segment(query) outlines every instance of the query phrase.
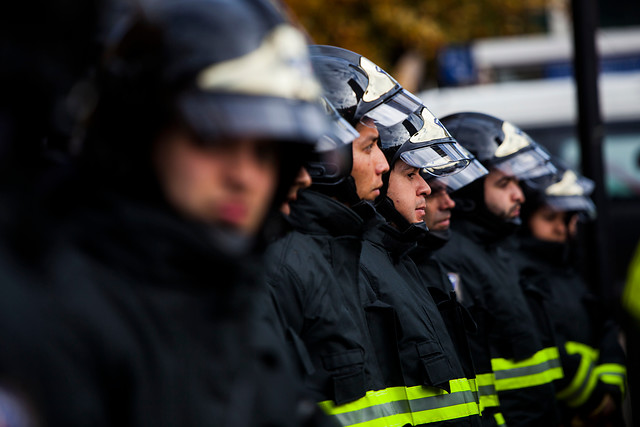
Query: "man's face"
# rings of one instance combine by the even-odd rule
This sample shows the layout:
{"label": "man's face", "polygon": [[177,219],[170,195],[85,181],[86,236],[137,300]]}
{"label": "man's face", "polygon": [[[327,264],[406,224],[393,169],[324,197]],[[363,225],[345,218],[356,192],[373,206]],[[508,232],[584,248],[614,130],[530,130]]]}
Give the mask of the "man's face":
{"label": "man's face", "polygon": [[570,234],[570,226],[575,227],[575,220],[577,220],[577,215],[575,215],[567,222],[567,213],[562,211],[557,211],[546,205],[541,205],[531,216],[528,224],[532,234],[536,238],[541,240],[561,243],[566,241]]}
{"label": "man's face", "polygon": [[426,199],[426,211],[425,222],[429,230],[436,231],[444,231],[448,230],[450,226],[451,210],[455,207],[455,203],[450,197],[445,184],[434,180],[430,185],[432,190],[430,195]]}
{"label": "man's face", "polygon": [[395,209],[410,223],[417,223],[423,221],[425,217],[426,197],[431,193],[431,189],[419,173],[419,169],[411,166],[401,160],[397,160],[394,164],[394,166],[390,173],[387,192],[387,196],[393,201]]}
{"label": "man's face", "polygon": [[154,161],[162,188],[167,199],[179,212],[192,219],[213,225],[227,227],[247,235],[254,235],[263,223],[275,193],[279,175],[279,159],[276,143],[252,139],[229,139],[211,144],[199,144],[187,132],[180,130],[173,130],[164,134],[158,141],[154,154]]}
{"label": "man's face", "polygon": [[283,214],[288,215],[290,214],[290,203],[297,200],[297,196],[299,191],[312,185],[312,179],[305,167],[301,167],[300,171],[296,177],[292,186],[291,186],[287,195],[287,199],[281,206],[280,210]]}
{"label": "man's face", "polygon": [[355,128],[361,135],[354,140],[352,145],[353,155],[353,164],[351,175],[355,181],[358,197],[363,200],[374,201],[376,197],[380,194],[380,188],[383,186],[382,175],[390,169],[385,157],[378,145],[379,135],[375,125],[372,121],[358,122]]}
{"label": "man's face", "polygon": [[507,220],[516,219],[520,213],[520,205],[524,202],[525,198],[516,178],[514,176],[508,175],[497,169],[491,169],[484,181],[485,203],[489,211],[498,217]]}

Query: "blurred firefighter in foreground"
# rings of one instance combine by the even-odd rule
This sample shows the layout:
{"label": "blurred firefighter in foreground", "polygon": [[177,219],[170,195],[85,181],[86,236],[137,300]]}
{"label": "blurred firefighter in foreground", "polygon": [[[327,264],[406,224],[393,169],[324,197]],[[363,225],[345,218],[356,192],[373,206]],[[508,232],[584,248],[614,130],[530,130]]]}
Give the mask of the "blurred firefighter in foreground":
{"label": "blurred firefighter in foreground", "polygon": [[313,422],[319,414],[312,402],[305,399],[290,373],[290,367],[271,329],[255,322],[255,295],[260,291],[262,234],[271,215],[280,207],[294,178],[319,137],[326,131],[325,118],[319,103],[320,87],[312,74],[305,40],[264,0],[169,0],[140,5],[109,45],[97,76],[97,103],[86,127],[84,142],[75,174],[58,193],[61,201],[70,205],[56,214],[60,219],[45,264],[39,299],[33,301],[40,315],[43,341],[26,350],[25,357],[36,359],[29,372],[8,374],[7,382],[21,382],[44,425],[195,425],[299,425]]}

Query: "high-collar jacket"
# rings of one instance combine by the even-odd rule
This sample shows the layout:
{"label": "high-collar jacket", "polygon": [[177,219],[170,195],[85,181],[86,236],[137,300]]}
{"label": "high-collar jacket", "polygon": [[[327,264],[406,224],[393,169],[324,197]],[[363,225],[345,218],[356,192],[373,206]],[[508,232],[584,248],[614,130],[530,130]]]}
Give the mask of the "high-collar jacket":
{"label": "high-collar jacket", "polygon": [[[308,190],[300,192],[298,199],[291,205],[290,225],[294,228],[287,235],[270,245],[267,252],[267,279],[274,303],[290,345],[298,359],[305,384],[313,393],[317,401],[331,401],[338,405],[354,401],[364,396],[367,391],[380,389],[384,384],[361,303],[358,272],[363,233],[368,224],[355,210],[321,193]],[[373,217],[373,207],[369,205],[369,216]],[[367,211],[367,204],[360,208]]]}
{"label": "high-collar jacket", "polygon": [[275,333],[257,323],[254,309],[260,290],[258,278],[261,274],[259,256],[249,253],[242,257],[231,255],[212,238],[207,227],[187,221],[169,210],[106,195],[96,204],[75,213],[49,253],[45,285],[41,290],[41,316],[47,321],[39,362],[31,368],[41,384],[34,399],[37,410],[47,425],[82,426],[207,426],[299,425],[298,383],[288,374],[286,358]]}
{"label": "high-collar jacket", "polygon": [[[464,380],[474,377],[472,366],[465,368],[450,333],[454,331],[464,334],[459,338],[466,340],[464,333],[445,324],[438,305],[455,304],[455,297],[452,302],[446,293],[438,292],[437,302],[421,278],[415,265],[408,255],[427,231],[423,228],[413,227],[401,232],[381,219],[378,226],[367,230],[361,256],[361,278],[368,287],[371,300],[366,308],[370,314],[370,322],[376,322],[376,329],[386,333],[378,351],[390,360],[399,359],[402,370],[398,372],[388,371],[388,385],[422,386],[433,387],[450,391],[450,383]],[[474,412],[456,419],[460,425],[480,425],[477,405]],[[475,395],[463,396],[471,407],[476,405]]]}

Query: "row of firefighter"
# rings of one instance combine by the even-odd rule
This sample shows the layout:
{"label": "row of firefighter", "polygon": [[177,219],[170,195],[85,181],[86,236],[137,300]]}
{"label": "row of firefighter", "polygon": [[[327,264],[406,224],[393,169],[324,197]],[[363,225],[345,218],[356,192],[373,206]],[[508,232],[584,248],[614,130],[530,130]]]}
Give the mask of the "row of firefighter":
{"label": "row of firefighter", "polygon": [[[578,243],[584,224],[596,218],[592,181],[556,158],[513,123],[477,110],[438,116],[383,69],[360,54],[339,47],[313,44],[268,0],[141,0],[108,19],[85,14],[68,29],[72,37],[51,35],[47,42],[31,44],[7,30],[2,42],[4,88],[29,88],[29,103],[21,90],[7,90],[0,109],[1,233],[0,339],[5,343],[0,359],[0,416],[9,426],[323,426],[394,427],[432,424],[447,426],[622,426],[627,379],[625,357],[615,319],[580,274],[581,247]],[[89,58],[79,46],[92,32],[91,21],[101,30],[101,55]],[[72,127],[59,120],[62,104],[74,106]]]}

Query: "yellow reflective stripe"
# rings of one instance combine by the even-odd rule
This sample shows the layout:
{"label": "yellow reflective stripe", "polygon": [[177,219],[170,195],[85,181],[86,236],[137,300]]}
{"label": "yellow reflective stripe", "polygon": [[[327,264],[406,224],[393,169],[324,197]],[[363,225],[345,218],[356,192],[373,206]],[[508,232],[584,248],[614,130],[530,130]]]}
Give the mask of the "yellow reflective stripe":
{"label": "yellow reflective stripe", "polygon": [[479,388],[485,386],[493,386],[495,383],[495,375],[492,373],[487,373],[483,374],[476,374],[476,380],[478,387]]}
{"label": "yellow reflective stripe", "polygon": [[[574,407],[580,406],[586,402],[591,395],[599,379],[600,380],[609,384],[620,386],[622,394],[626,390],[625,383],[626,369],[620,365],[616,364],[602,364],[594,368],[593,374],[589,376],[588,380],[584,386],[572,398],[567,400],[567,405]],[[614,369],[613,373],[610,372]],[[604,381],[605,377],[607,381]]]}
{"label": "yellow reflective stripe", "polygon": [[579,342],[567,341],[565,344],[565,348],[568,354],[574,354],[579,353],[584,356],[586,356],[594,360],[599,357],[599,351],[596,349],[588,345]]}
{"label": "yellow reflective stripe", "polygon": [[585,387],[587,387],[590,376],[592,375],[595,368],[595,363],[599,355],[598,350],[581,343],[569,341],[565,343],[566,352],[571,355],[574,354],[580,354],[581,356],[580,362],[576,373],[568,386],[556,394],[558,399],[563,400],[575,399]]}
{"label": "yellow reflective stripe", "polygon": [[320,402],[319,405],[327,414],[333,416],[342,426],[362,426],[373,427],[413,425],[460,418],[479,414],[475,381],[466,379],[456,379],[449,382],[451,393],[434,387],[423,386],[405,387],[393,387],[381,390],[367,392],[365,396],[355,401],[340,405],[336,405],[333,401]]}
{"label": "yellow reflective stripe", "polygon": [[495,421],[497,425],[498,426],[502,427],[506,427],[507,426],[506,421],[503,416],[502,413],[495,413],[494,416]]}
{"label": "yellow reflective stripe", "polygon": [[612,385],[619,387],[622,394],[624,396],[626,392],[626,386],[627,370],[625,366],[618,364],[611,363],[609,364],[604,364],[596,366],[596,371],[599,379],[604,383]]}
{"label": "yellow reflective stripe", "polygon": [[597,372],[597,368],[594,368],[592,374],[588,375],[585,382],[577,392],[570,398],[566,400],[567,405],[573,407],[577,407],[583,404],[587,401],[594,389],[597,383],[598,379]]}
{"label": "yellow reflective stripe", "polygon": [[492,373],[488,373],[484,374],[476,374],[476,380],[478,387],[479,404],[481,413],[486,407],[495,407],[499,406],[499,401],[496,390],[495,385],[495,375]]}
{"label": "yellow reflective stripe", "polygon": [[474,402],[469,402],[451,406],[418,412],[412,412],[412,425],[426,424],[441,421],[457,419],[469,416],[479,415],[478,403]]}
{"label": "yellow reflective stripe", "polygon": [[532,357],[515,363],[512,359],[495,358],[491,360],[492,367],[495,375],[496,382],[495,383],[497,392],[511,390],[535,386],[548,383],[563,377],[563,373],[559,358],[559,352],[557,347],[549,347],[536,352]]}
{"label": "yellow reflective stripe", "polygon": [[536,352],[532,357],[518,362],[514,362],[513,359],[496,358],[492,358],[491,362],[494,373],[498,379],[498,371],[510,370],[512,369],[535,366],[553,359],[559,359],[559,352],[557,347],[549,347]]}
{"label": "yellow reflective stripe", "polygon": [[582,356],[578,370],[570,384],[563,390],[556,394],[558,398],[566,401],[569,406],[576,407],[582,405],[589,399],[599,380],[605,383],[619,387],[623,396],[626,391],[626,367],[622,365],[613,363],[607,364],[596,365],[599,355],[599,351],[585,344],[574,342],[567,342],[565,347],[568,354],[579,354]]}

